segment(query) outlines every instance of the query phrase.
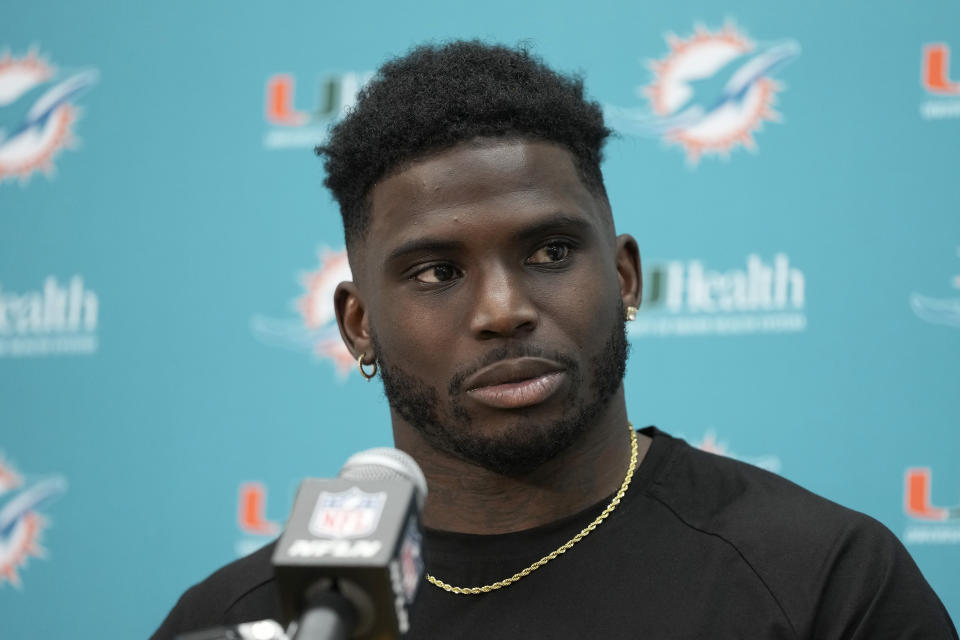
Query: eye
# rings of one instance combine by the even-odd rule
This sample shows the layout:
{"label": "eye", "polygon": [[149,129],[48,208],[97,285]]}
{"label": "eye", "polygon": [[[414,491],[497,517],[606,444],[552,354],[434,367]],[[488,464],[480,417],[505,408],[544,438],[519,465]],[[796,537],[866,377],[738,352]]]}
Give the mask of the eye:
{"label": "eye", "polygon": [[567,258],[570,252],[570,246],[567,242],[553,241],[543,246],[533,253],[526,261],[527,264],[547,264],[561,261]]}
{"label": "eye", "polygon": [[425,268],[413,275],[414,279],[422,283],[433,284],[449,282],[460,275],[459,270],[449,264],[444,263],[440,263]]}

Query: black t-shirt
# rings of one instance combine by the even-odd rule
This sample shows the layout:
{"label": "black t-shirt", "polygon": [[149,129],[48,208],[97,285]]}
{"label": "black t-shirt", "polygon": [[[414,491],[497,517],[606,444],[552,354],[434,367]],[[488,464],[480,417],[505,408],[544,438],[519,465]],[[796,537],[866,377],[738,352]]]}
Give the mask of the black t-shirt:
{"label": "black t-shirt", "polygon": [[[730,459],[702,452],[651,427],[642,431],[654,439],[621,504],[595,531],[555,560],[509,587],[483,595],[454,595],[423,582],[416,596],[408,638],[558,638],[861,639],[910,638],[930,640],[959,638],[947,612],[899,541],[878,521],[825,500],[776,475]],[[607,500],[577,514],[535,529],[510,534],[483,536],[426,530],[424,551],[428,572],[453,585],[476,586],[507,578],[567,541],[603,510]],[[280,616],[270,562],[273,544],[225,567],[185,593],[153,637],[162,640],[184,631]]]}

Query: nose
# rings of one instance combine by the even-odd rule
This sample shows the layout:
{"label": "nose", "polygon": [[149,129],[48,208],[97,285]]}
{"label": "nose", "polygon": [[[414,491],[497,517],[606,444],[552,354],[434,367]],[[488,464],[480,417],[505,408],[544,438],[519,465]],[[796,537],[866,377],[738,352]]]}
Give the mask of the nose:
{"label": "nose", "polygon": [[512,273],[507,266],[499,266],[485,272],[479,280],[476,291],[473,311],[470,322],[471,331],[479,339],[508,338],[531,332],[537,327],[539,317],[537,309],[525,290],[519,274]]}

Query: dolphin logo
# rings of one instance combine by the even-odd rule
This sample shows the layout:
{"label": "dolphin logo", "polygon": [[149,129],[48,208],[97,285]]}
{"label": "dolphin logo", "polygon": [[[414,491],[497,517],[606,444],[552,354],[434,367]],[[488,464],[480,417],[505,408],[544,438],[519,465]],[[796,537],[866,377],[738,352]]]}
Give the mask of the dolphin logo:
{"label": "dolphin logo", "polygon": [[31,106],[22,122],[8,135],[4,130],[0,128],[0,147],[18,136],[33,132],[35,136],[37,131],[45,128],[51,117],[61,106],[71,104],[73,100],[81,95],[96,83],[99,73],[95,70],[87,70],[76,74],[57,84],[48,90]]}
{"label": "dolphin logo", "polygon": [[37,511],[51,502],[64,493],[66,488],[66,481],[60,477],[52,477],[41,481],[19,493],[0,509],[0,546],[4,546],[10,538],[13,531],[23,520],[27,515]]}
{"label": "dolphin logo", "polygon": [[[939,324],[960,328],[960,298],[933,298],[914,292],[909,299],[910,307],[918,317],[930,323]],[[954,287],[960,289],[960,274],[953,277],[952,282]],[[958,247],[956,256],[960,257],[960,247]]]}
{"label": "dolphin logo", "polygon": [[752,135],[766,121],[776,121],[780,118],[773,108],[776,94],[781,88],[773,79],[774,74],[800,54],[800,44],[790,40],[763,46],[756,45],[727,24],[719,33],[698,28],[693,36],[685,40],[667,35],[671,51],[665,58],[649,63],[655,80],[641,90],[650,101],[650,109],[607,106],[606,113],[612,125],[620,131],[648,137],[658,137],[685,147],[689,162],[695,165],[703,154],[711,153],[727,156],[735,146],[755,147]]}
{"label": "dolphin logo", "polygon": [[946,299],[932,298],[915,293],[910,296],[910,306],[916,315],[927,322],[960,328],[960,298]]}
{"label": "dolphin logo", "polygon": [[35,170],[42,170],[49,175],[53,172],[53,158],[62,148],[69,147],[75,142],[72,129],[77,117],[74,102],[98,81],[99,73],[92,69],[83,70],[69,75],[46,88],[18,118],[16,108],[55,76],[55,71],[33,52],[22,59],[14,59],[7,54],[0,61],[0,107],[4,108],[7,120],[13,119],[13,126],[0,127],[0,182],[9,177],[18,177],[24,183]]}
{"label": "dolphin logo", "polygon": [[264,344],[299,351],[312,351],[318,358],[330,360],[335,365],[338,377],[343,380],[352,371],[356,371],[356,361],[343,344],[338,329],[332,301],[335,288],[339,282],[353,279],[345,249],[337,250],[322,248],[319,253],[320,265],[314,270],[301,274],[300,283],[306,292],[293,303],[300,318],[274,318],[256,314],[251,320],[250,327],[254,336]]}
{"label": "dolphin logo", "polygon": [[29,557],[43,557],[46,553],[40,545],[40,537],[45,523],[39,511],[66,492],[67,483],[60,475],[44,478],[22,489],[23,482],[19,475],[0,460],[0,496],[10,493],[14,494],[0,509],[0,584],[7,580],[16,587],[22,586],[18,570],[25,565]]}

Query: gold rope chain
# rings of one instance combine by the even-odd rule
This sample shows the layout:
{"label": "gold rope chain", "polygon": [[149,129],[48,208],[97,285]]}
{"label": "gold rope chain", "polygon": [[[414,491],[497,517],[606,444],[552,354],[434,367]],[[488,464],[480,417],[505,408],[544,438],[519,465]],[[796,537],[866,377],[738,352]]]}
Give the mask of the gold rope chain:
{"label": "gold rope chain", "polygon": [[437,587],[454,594],[477,594],[486,593],[506,587],[529,575],[567,551],[584,538],[598,526],[614,511],[621,501],[628,488],[637,465],[638,451],[637,437],[632,425],[628,423],[631,440],[631,453],[630,462],[623,482],[619,490],[600,515],[572,538],[552,552],[510,577],[487,585],[475,587],[460,587],[451,585],[429,574],[426,577],[429,582]]}

